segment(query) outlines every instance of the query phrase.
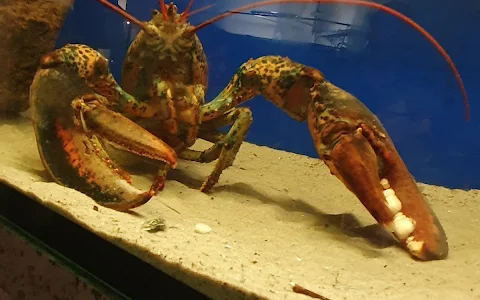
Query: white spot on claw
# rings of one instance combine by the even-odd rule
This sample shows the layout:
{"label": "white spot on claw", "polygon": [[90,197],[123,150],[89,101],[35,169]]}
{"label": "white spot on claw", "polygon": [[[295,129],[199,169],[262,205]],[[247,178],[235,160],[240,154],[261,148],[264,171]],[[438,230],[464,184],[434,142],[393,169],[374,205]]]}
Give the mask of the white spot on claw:
{"label": "white spot on claw", "polygon": [[384,178],[380,180],[380,183],[385,190],[390,188],[390,185],[388,179]]}
{"label": "white spot on claw", "polygon": [[402,205],[400,201],[396,195],[391,195],[393,196],[387,196],[386,199],[387,205],[390,210],[393,214],[396,214],[400,212],[402,208]]}
{"label": "white spot on claw", "polygon": [[394,190],[390,188],[383,191],[387,205],[392,214],[396,214],[400,212],[402,208],[402,204],[398,197],[396,195]]}
{"label": "white spot on claw", "polygon": [[383,193],[385,197],[386,197],[390,196],[395,195],[395,191],[392,189],[390,188],[385,190],[384,189]]}
{"label": "white spot on claw", "polygon": [[416,256],[420,256],[423,249],[424,242],[422,241],[415,241],[413,236],[406,238],[406,243],[407,247],[410,252],[411,253]]}
{"label": "white spot on claw", "polygon": [[403,214],[403,213],[399,212],[394,216],[393,225],[394,232],[396,235],[400,240],[404,240],[409,237],[410,234],[414,231],[415,227],[414,221]]}
{"label": "white spot on claw", "polygon": [[[406,216],[401,212],[402,208],[402,204],[400,200],[397,196],[394,189],[391,188],[388,179],[384,178],[380,182],[384,190],[383,193],[385,198],[386,204],[389,209],[394,216],[393,221],[385,225],[386,229],[395,234],[398,239],[402,241],[406,240],[415,229],[415,221],[410,218]],[[414,243],[412,247],[416,247]]]}

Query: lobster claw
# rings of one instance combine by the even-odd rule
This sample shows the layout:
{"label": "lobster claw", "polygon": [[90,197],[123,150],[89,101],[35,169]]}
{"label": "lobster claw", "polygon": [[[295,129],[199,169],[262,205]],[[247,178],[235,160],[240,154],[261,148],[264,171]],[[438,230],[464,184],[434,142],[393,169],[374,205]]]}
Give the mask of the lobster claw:
{"label": "lobster claw", "polygon": [[334,175],[342,181],[350,191],[354,193],[375,219],[389,231],[411,255],[421,260],[432,260],[445,258],[448,253],[447,239],[443,229],[434,213],[430,208],[385,131],[377,121],[369,124],[361,123],[355,126],[343,121],[338,121],[326,125],[322,131],[322,136],[332,138],[329,149],[322,157]]}

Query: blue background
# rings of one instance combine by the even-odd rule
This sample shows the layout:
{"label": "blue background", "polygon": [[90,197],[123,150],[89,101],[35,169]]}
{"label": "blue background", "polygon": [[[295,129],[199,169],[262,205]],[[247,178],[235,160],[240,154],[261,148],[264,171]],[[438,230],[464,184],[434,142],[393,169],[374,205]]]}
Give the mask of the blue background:
{"label": "blue background", "polygon": [[[480,176],[475,175],[480,163],[480,121],[477,100],[480,95],[480,78],[477,73],[480,69],[480,40],[477,35],[480,29],[480,0],[455,1],[451,0],[424,0],[420,1],[391,1],[387,5],[410,17],[431,33],[450,55],[459,70],[468,93],[471,109],[471,121],[465,123],[461,93],[447,64],[434,48],[415,30],[401,21],[380,11],[370,16],[369,47],[361,53],[336,52],[320,45],[310,44],[299,44],[231,34],[215,26],[209,26],[199,31],[198,35],[203,44],[209,62],[209,84],[206,101],[215,97],[230,80],[238,66],[250,58],[271,54],[282,55],[321,70],[331,82],[353,94],[366,104],[379,118],[388,131],[405,163],[417,181],[459,189],[480,188]],[[67,43],[83,43],[95,48],[111,49],[111,68],[115,77],[119,79],[122,61],[130,41],[128,34],[129,26],[124,26],[124,19],[93,0],[76,1],[74,8],[68,16],[57,42],[59,47]],[[305,123],[297,123],[260,96],[246,103],[253,111],[254,120],[246,140],[254,143],[318,158]],[[158,0],[129,0],[127,11],[140,20],[149,20],[152,9],[158,9]],[[206,11],[190,18],[191,23],[198,24],[212,16]],[[216,2],[214,0],[196,0],[192,9]],[[183,10],[189,0],[176,0],[179,11]]]}

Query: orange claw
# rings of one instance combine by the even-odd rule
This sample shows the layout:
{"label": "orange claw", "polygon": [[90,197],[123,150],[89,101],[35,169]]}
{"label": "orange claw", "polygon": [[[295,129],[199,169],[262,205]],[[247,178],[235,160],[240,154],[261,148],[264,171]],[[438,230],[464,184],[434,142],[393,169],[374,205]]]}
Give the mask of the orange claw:
{"label": "orange claw", "polygon": [[[424,199],[415,182],[388,138],[384,138],[384,144],[377,148],[369,143],[369,138],[376,138],[370,129],[364,124],[356,131],[341,138],[332,150],[328,164],[335,171],[335,175],[355,194],[376,220],[394,235],[400,242],[413,256],[422,260],[444,259],[448,253],[448,246],[445,234],[437,218]],[[394,191],[398,202],[389,204],[385,196],[385,190]],[[377,151],[380,155],[382,166],[378,164]],[[390,189],[383,189],[382,183],[386,186],[390,185]]]}
{"label": "orange claw", "polygon": [[[406,238],[396,235],[404,247],[414,256],[422,260],[444,259],[448,254],[448,246],[446,234],[437,217],[426,201],[413,178],[395,148],[389,137],[381,127],[375,131],[363,124],[362,127],[363,134],[371,144],[377,155],[383,164],[380,174],[383,179],[383,189],[388,190],[390,189],[394,191],[401,204],[401,212],[406,217],[411,219],[414,225],[413,230]],[[392,225],[395,230],[395,223],[406,222],[407,219],[399,220],[397,219]]]}
{"label": "orange claw", "polygon": [[448,254],[448,247],[447,238],[439,221],[425,200],[414,180],[399,155],[384,128],[374,115],[360,101],[350,94],[327,82],[321,82],[311,91],[322,91],[322,97],[313,97],[308,116],[308,125],[318,153],[335,176],[341,180],[350,191],[354,193],[375,219],[385,228],[394,235],[412,256],[422,260],[444,259]]}

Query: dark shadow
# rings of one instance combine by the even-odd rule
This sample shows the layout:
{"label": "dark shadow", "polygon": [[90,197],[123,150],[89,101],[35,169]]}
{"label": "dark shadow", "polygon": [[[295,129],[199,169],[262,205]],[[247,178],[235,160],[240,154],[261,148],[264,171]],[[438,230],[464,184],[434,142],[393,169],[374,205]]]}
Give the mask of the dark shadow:
{"label": "dark shadow", "polygon": [[37,178],[37,182],[53,182],[53,181],[50,175],[46,169],[41,170],[30,168],[26,170],[27,171],[38,176],[40,178],[44,180],[38,180]]}
{"label": "dark shadow", "polygon": [[35,179],[35,182],[42,182],[46,183],[50,182],[54,182],[47,170],[45,169],[40,170],[29,167],[28,168],[28,163],[22,164],[21,164],[14,162],[16,163],[12,163],[12,166],[16,168],[18,170],[25,170],[25,171],[39,177]]}
{"label": "dark shadow", "polygon": [[[378,249],[386,248],[398,244],[380,224],[374,224],[366,226],[362,226],[354,215],[350,214],[327,214],[302,200],[293,199],[289,197],[278,201],[265,196],[250,185],[245,183],[235,183],[226,185],[214,187],[212,191],[208,194],[214,196],[216,192],[224,191],[249,196],[255,198],[265,204],[274,204],[289,212],[299,212],[311,215],[318,219],[318,225],[322,227],[322,230],[326,229],[331,231],[333,226],[333,233],[342,233],[351,237],[357,237],[365,239],[373,246]],[[199,189],[203,181],[195,179],[188,175],[185,171],[179,170],[172,170],[169,174],[168,179],[180,182],[193,189]]]}
{"label": "dark shadow", "polygon": [[277,202],[263,195],[248,184],[242,183],[235,183],[218,187],[214,190],[221,191],[227,191],[250,196],[258,199],[265,204],[275,204],[287,211],[305,213],[314,216],[318,219],[318,225],[328,229],[333,226],[335,231],[345,234],[352,237],[359,237],[364,239],[377,248],[385,248],[396,244],[395,240],[385,230],[380,224],[374,224],[366,226],[362,226],[356,217],[351,214],[327,214],[323,212],[315,207],[304,201],[290,198]]}
{"label": "dark shadow", "polygon": [[[177,181],[183,184],[192,189],[194,189],[199,190],[202,184],[204,179],[200,180],[194,178],[189,174],[183,170],[179,169],[174,169],[176,170],[171,170],[167,175],[167,180],[172,180]],[[207,194],[212,194],[212,192],[208,192]],[[216,190],[215,186],[212,190]]]}
{"label": "dark shadow", "polygon": [[142,217],[142,216],[141,214],[137,212],[132,210],[129,210],[124,212],[135,217]]}

